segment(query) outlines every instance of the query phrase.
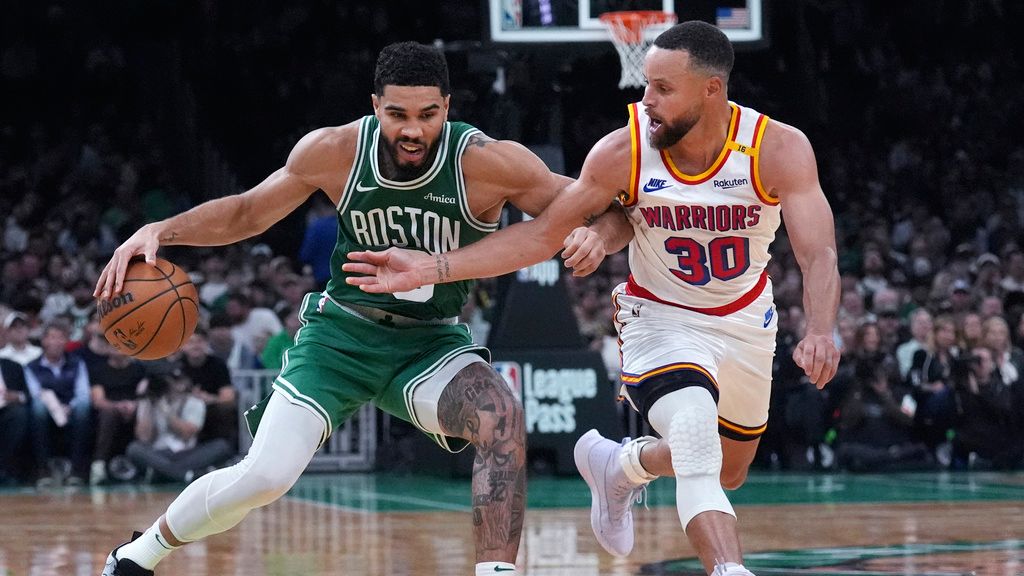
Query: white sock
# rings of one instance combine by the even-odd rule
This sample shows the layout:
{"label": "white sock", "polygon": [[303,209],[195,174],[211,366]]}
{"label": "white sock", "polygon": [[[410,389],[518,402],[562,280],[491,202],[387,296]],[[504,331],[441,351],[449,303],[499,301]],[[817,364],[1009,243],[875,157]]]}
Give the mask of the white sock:
{"label": "white sock", "polygon": [[645,436],[632,440],[623,446],[619,453],[620,463],[627,478],[635,484],[640,485],[649,483],[658,477],[650,473],[643,466],[640,460],[640,452],[646,444],[656,441],[655,437]]}
{"label": "white sock", "polygon": [[721,564],[716,564],[713,574],[717,575],[720,574],[723,576],[748,576],[746,575],[754,576],[741,564],[730,562],[726,562]]}
{"label": "white sock", "polygon": [[172,551],[178,548],[169,544],[160,532],[159,523],[159,519],[137,539],[125,545],[118,550],[116,555],[118,559],[130,559],[144,569],[153,570],[156,565]]}
{"label": "white sock", "polygon": [[518,576],[514,564],[503,562],[482,562],[475,565],[475,576]]}

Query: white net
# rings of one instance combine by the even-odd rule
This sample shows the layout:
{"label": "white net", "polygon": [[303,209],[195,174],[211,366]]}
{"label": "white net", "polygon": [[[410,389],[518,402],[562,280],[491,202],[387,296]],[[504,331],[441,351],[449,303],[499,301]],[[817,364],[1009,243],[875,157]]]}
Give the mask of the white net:
{"label": "white net", "polygon": [[643,87],[645,83],[643,75],[643,59],[648,49],[657,35],[671,27],[676,21],[675,14],[657,11],[628,11],[626,12],[611,12],[600,15],[600,19],[610,33],[612,41],[619,55],[622,71],[619,88],[624,89],[628,87]]}

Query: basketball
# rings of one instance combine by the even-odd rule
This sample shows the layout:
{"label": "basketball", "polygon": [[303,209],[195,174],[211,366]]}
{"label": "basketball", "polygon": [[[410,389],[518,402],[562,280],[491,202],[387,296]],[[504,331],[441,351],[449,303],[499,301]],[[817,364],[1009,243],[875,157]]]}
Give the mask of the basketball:
{"label": "basketball", "polygon": [[104,337],[115,349],[124,354],[142,360],[151,360],[166,357],[179,349],[195,330],[198,319],[198,295],[195,287],[185,270],[164,259],[158,258],[152,266],[141,259],[132,260],[127,267],[121,293],[113,298],[98,301],[99,320]]}

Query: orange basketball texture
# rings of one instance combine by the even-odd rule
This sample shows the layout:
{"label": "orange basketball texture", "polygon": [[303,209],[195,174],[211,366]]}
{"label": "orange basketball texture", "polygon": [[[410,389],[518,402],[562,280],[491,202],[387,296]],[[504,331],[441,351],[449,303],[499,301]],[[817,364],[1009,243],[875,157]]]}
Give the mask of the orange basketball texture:
{"label": "orange basketball texture", "polygon": [[193,333],[197,325],[199,313],[197,291],[185,270],[164,259],[158,258],[152,266],[143,260],[133,260],[128,264],[121,294],[115,297],[98,301],[99,321],[105,338],[115,349],[124,354],[142,360],[151,360],[165,357],[178,350]]}

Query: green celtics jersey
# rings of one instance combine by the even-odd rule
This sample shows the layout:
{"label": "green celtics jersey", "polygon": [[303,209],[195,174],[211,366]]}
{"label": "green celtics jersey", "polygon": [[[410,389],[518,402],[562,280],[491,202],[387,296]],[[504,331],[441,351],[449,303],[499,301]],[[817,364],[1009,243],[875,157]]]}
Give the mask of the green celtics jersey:
{"label": "green celtics jersey", "polygon": [[376,308],[416,319],[433,319],[457,316],[466,300],[472,280],[425,286],[410,292],[394,294],[368,294],[344,282],[349,274],[341,270],[349,251],[371,250],[378,251],[394,246],[424,251],[433,254],[450,251],[477,241],[497,229],[497,224],[479,221],[470,210],[461,164],[461,159],[470,137],[481,132],[468,124],[447,121],[441,133],[437,154],[429,169],[419,178],[406,182],[390,181],[381,175],[378,164],[378,146],[382,146],[378,119],[373,115],[362,118],[354,162],[338,206],[339,225],[337,243],[331,258],[332,275],[326,290],[333,299]]}

